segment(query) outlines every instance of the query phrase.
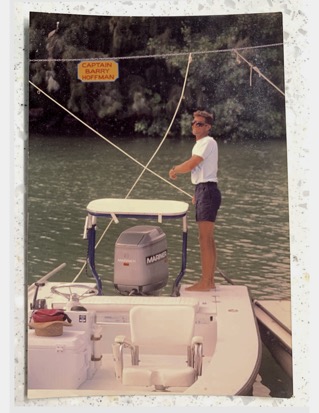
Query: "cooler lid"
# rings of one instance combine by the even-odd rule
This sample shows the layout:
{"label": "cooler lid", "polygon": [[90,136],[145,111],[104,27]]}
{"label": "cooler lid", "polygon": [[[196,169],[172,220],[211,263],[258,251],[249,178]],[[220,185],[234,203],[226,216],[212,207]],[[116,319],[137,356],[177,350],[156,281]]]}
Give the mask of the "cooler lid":
{"label": "cooler lid", "polygon": [[28,351],[34,348],[39,349],[39,348],[46,349],[53,349],[57,350],[64,351],[80,352],[84,350],[85,346],[85,331],[66,331],[68,327],[65,327],[61,336],[40,336],[36,335],[35,330],[31,329],[28,330]]}

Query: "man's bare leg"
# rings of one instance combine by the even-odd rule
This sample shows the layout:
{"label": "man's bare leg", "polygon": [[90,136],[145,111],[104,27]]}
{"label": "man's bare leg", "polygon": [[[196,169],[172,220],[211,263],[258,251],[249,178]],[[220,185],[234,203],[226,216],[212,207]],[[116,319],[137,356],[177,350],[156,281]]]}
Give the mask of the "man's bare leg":
{"label": "man's bare leg", "polygon": [[215,288],[215,284],[214,280],[215,274],[217,267],[217,252],[215,240],[214,235],[213,233],[213,245],[214,265],[212,270],[211,279],[211,283],[212,287],[210,288],[214,289]]}
{"label": "man's bare leg", "polygon": [[208,291],[215,288],[214,277],[215,270],[216,264],[216,248],[214,238],[214,231],[215,223],[208,221],[198,221],[199,236],[200,250],[202,271],[202,275],[199,281],[195,284],[191,286],[186,288],[186,290],[191,291]]}

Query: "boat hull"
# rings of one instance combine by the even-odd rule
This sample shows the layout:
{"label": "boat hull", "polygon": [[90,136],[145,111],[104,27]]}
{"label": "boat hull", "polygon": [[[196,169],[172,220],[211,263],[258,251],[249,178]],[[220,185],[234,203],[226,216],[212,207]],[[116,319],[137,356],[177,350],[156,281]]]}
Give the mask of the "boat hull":
{"label": "boat hull", "polygon": [[254,300],[254,309],[258,323],[259,328],[262,341],[268,349],[273,357],[287,375],[291,378],[293,377],[292,348],[291,314],[291,305],[290,301],[280,300],[268,300],[260,301]]}

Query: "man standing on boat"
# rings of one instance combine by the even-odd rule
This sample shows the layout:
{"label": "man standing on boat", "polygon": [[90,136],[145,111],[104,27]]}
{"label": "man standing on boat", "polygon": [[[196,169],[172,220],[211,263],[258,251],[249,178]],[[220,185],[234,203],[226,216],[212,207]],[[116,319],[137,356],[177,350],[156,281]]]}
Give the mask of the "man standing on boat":
{"label": "man standing on boat", "polygon": [[172,179],[176,179],[178,174],[182,174],[191,172],[191,180],[195,187],[195,194],[193,198],[196,214],[196,221],[198,225],[202,273],[200,280],[197,283],[185,289],[192,291],[207,291],[215,288],[214,276],[217,261],[216,244],[215,246],[214,232],[216,216],[221,203],[221,194],[217,185],[218,157],[218,148],[216,140],[208,135],[214,120],[214,116],[206,111],[197,111],[193,113],[192,132],[196,139],[192,152],[192,156],[184,162],[171,168],[168,175]]}

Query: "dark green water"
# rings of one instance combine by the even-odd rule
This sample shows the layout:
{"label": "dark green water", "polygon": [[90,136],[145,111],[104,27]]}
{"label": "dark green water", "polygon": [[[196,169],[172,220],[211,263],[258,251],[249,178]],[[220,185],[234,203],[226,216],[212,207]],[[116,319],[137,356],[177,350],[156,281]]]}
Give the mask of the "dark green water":
{"label": "dark green water", "polygon": [[[62,262],[66,262],[67,266],[62,276],[71,280],[81,268],[86,255],[86,242],[82,237],[87,204],[93,199],[109,197],[124,198],[134,184],[142,169],[119,151],[97,137],[83,139],[54,137],[46,138],[32,136],[30,140],[28,184],[28,265],[29,283]],[[219,184],[223,198],[216,226],[216,234],[218,250],[218,265],[234,282],[248,285],[254,298],[263,299],[286,299],[290,297],[289,232],[286,151],[285,144],[280,142],[248,144],[219,144]],[[193,217],[194,210],[189,197],[146,171],[131,193],[130,198],[174,199],[189,202],[188,266],[184,281],[191,282],[199,275],[200,267],[196,224]],[[118,235],[125,229],[141,222],[123,220],[118,225],[112,224],[97,249],[97,267],[102,278],[108,283],[112,281],[114,245]],[[149,167],[167,179],[169,166],[188,158],[193,144],[192,140],[185,141],[167,140]],[[180,221],[167,220],[163,226],[169,246],[170,276],[174,279],[179,272],[181,246]],[[159,142],[153,139],[120,140],[116,143],[123,149],[144,164],[150,159]],[[191,196],[193,189],[188,175],[182,175],[174,183]],[[101,236],[109,221],[101,219],[98,223],[97,237]]]}
{"label": "dark green water", "polygon": [[[53,280],[88,280],[84,265],[87,252],[87,241],[82,238],[86,214],[85,208],[91,200],[99,198],[125,198],[134,184],[130,198],[162,199],[182,200],[190,203],[188,226],[188,262],[184,281],[191,283],[200,275],[200,267],[197,231],[191,198],[146,171],[135,186],[136,180],[143,169],[115,148],[97,136],[87,137],[55,137],[29,136],[28,187],[27,271],[29,284],[64,262],[68,265]],[[222,192],[222,204],[216,224],[216,234],[218,253],[218,266],[234,283],[247,285],[253,298],[260,299],[290,299],[289,211],[288,204],[287,154],[285,142],[251,142],[240,144],[219,143],[219,186]],[[146,222],[138,220],[121,220],[119,224],[112,224],[100,242],[96,251],[96,267],[109,294],[114,293],[112,282],[113,270],[114,246],[117,238],[124,228]],[[169,167],[190,157],[193,139],[180,141],[168,138],[149,167],[167,180]],[[181,261],[181,221],[167,220],[162,225],[167,237],[169,255],[170,283],[180,271]],[[156,150],[161,140],[144,138],[123,139],[115,140],[115,144],[145,165]],[[262,377],[271,377],[266,386],[271,389],[271,397],[291,397],[291,383],[273,362],[267,363],[264,355],[261,371]],[[182,175],[174,183],[189,195],[194,191],[188,175]],[[109,221],[99,218],[98,223],[97,240],[101,236]],[[171,283],[163,293],[171,293]],[[226,282],[220,277],[216,282]],[[156,221],[146,223],[157,225]]]}

